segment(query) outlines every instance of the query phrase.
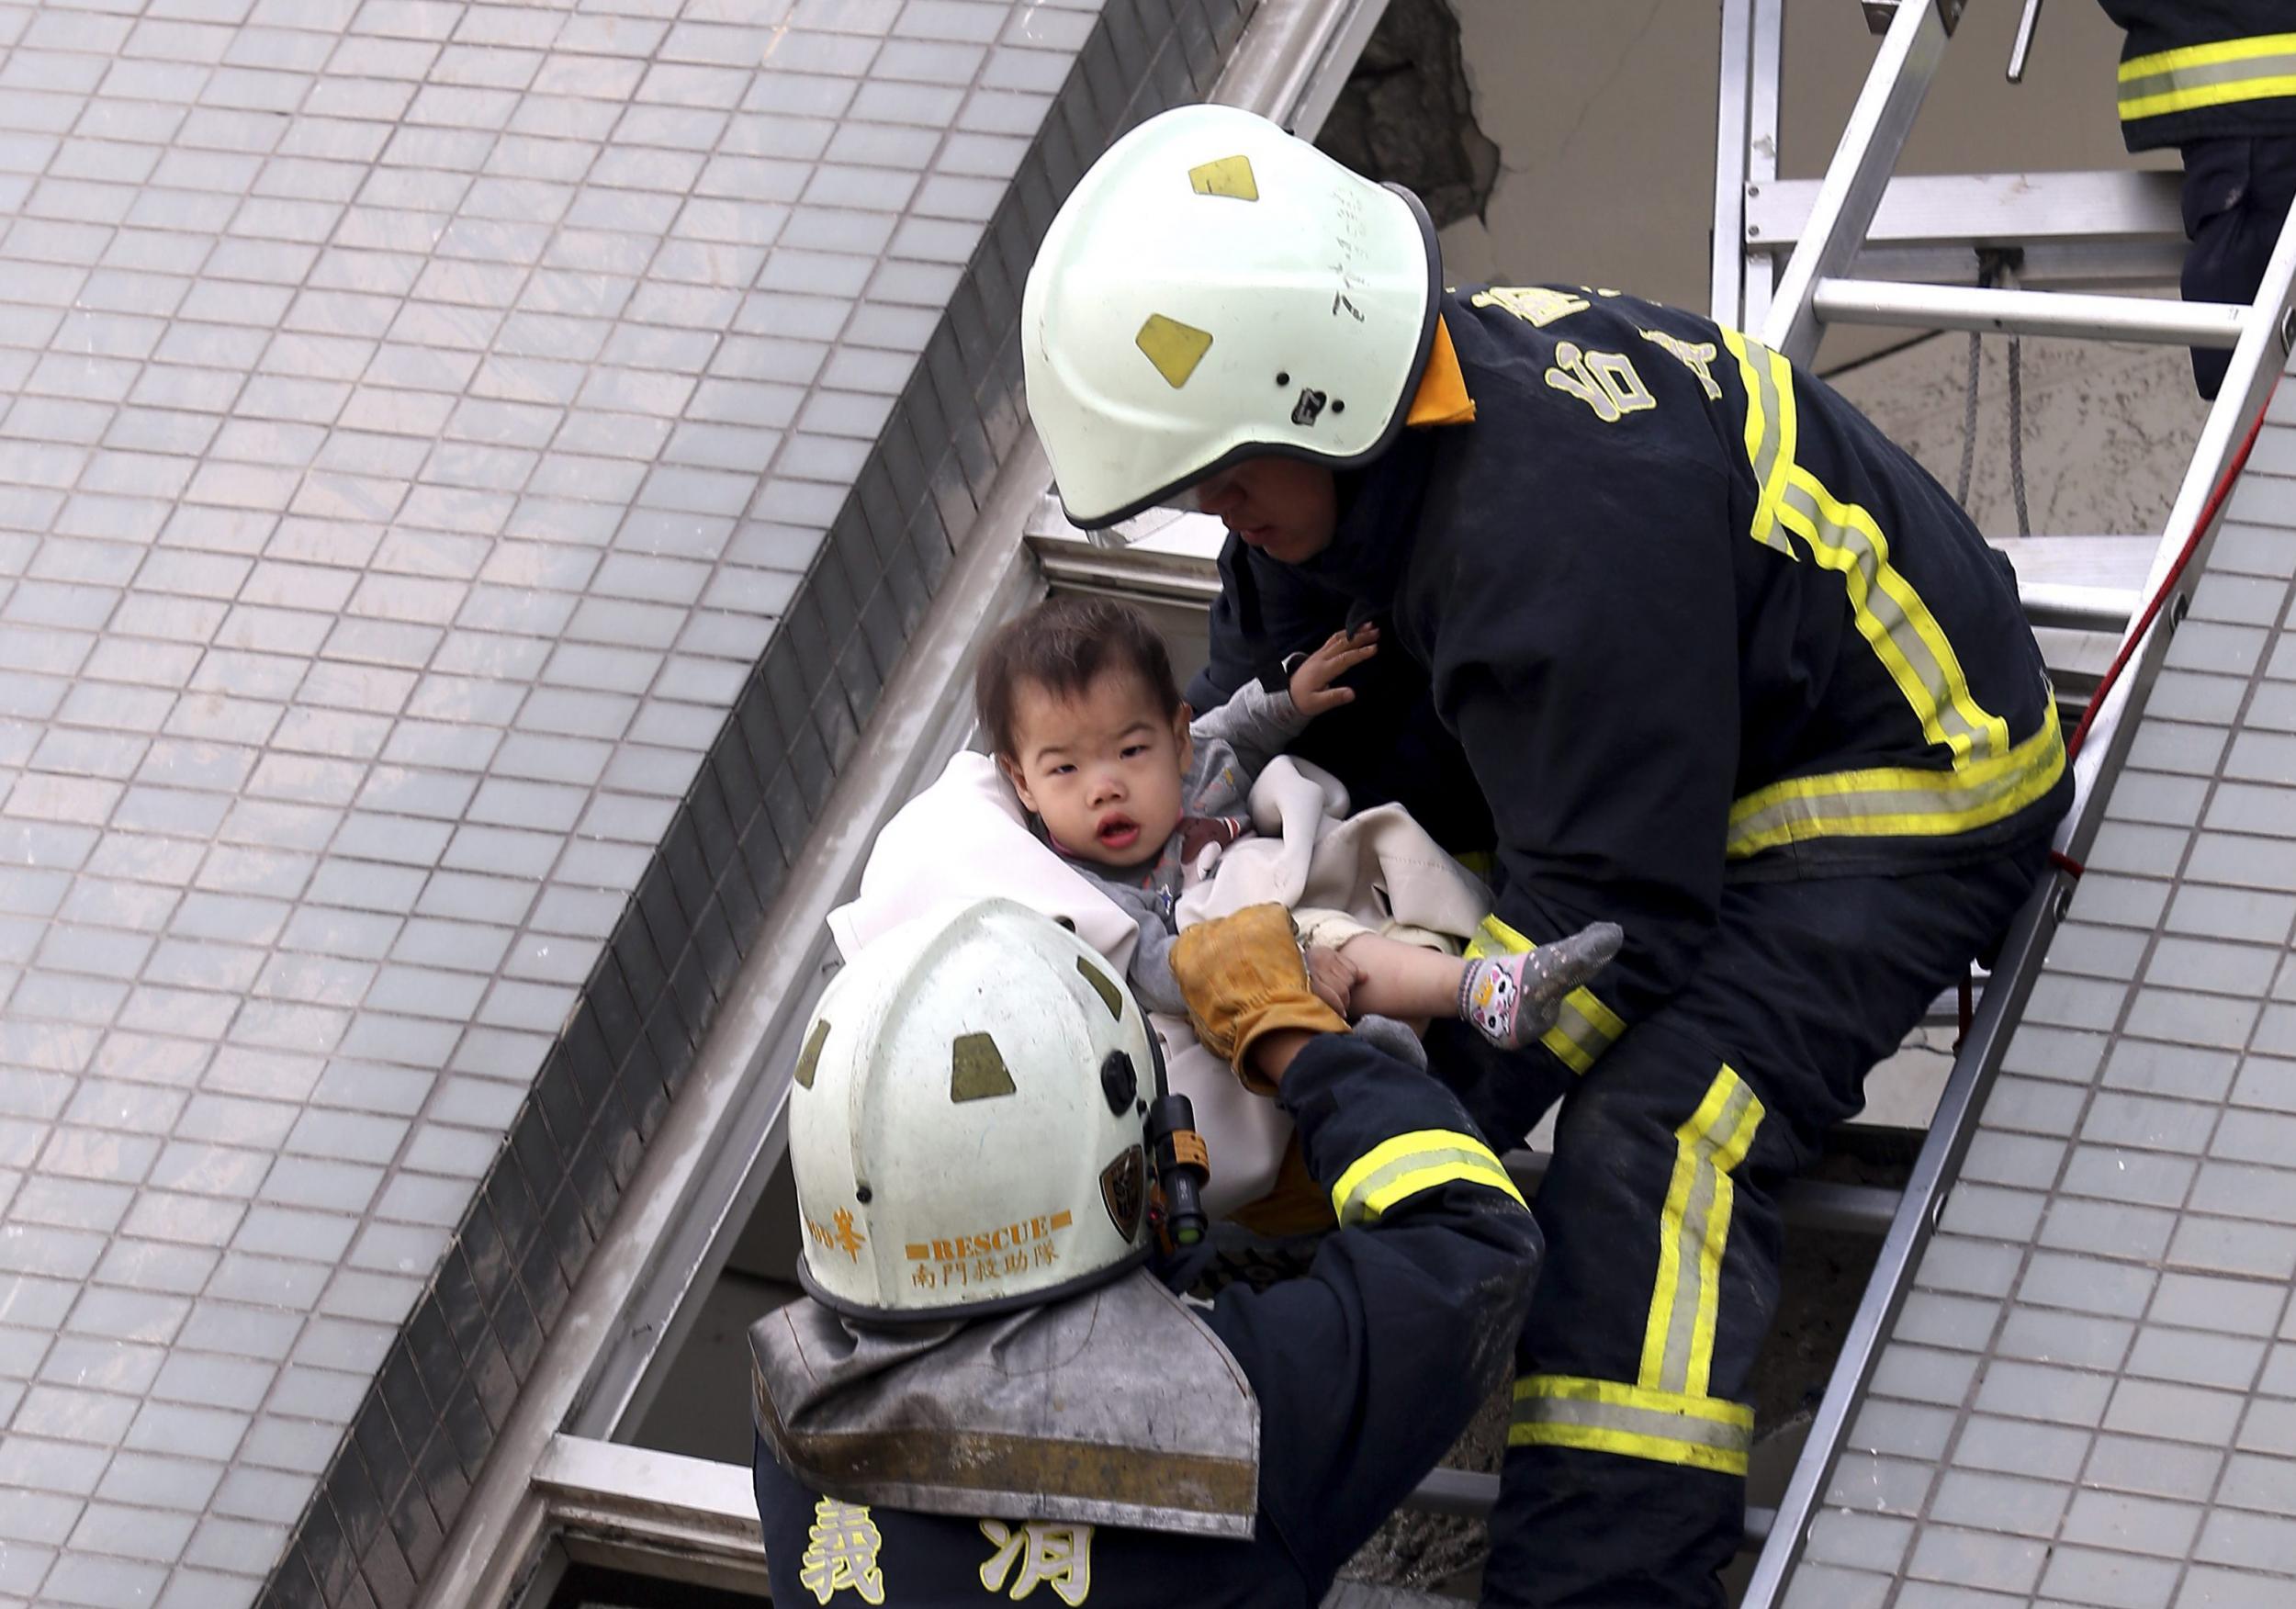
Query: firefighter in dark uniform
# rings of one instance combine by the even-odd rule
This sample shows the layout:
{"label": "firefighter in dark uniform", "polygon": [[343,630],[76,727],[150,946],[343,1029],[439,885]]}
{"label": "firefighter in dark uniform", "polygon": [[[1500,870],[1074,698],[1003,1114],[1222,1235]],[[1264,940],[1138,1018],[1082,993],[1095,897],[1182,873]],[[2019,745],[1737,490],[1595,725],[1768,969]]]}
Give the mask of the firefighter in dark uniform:
{"label": "firefighter in dark uniform", "polygon": [[[2125,141],[2132,153],[2177,147],[2184,159],[2182,217],[2189,245],[2180,285],[2186,301],[2253,302],[2296,193],[2296,4],[2289,0],[2100,0],[2104,9],[2127,34],[2118,74],[2118,107]],[[2229,350],[2194,350],[2195,381],[2202,397],[2215,398],[2230,362]]]}
{"label": "firefighter in dark uniform", "polygon": [[[1044,1594],[1070,1606],[1316,1605],[1345,1563],[1499,1389],[1538,1266],[1539,1234],[1514,1186],[1444,1086],[1371,1048],[1311,993],[1288,914],[1269,905],[1189,929],[1172,962],[1204,1044],[1274,1082],[1339,1221],[1305,1276],[1261,1294],[1232,1285],[1207,1304],[1180,1298],[1209,1254],[1180,1249],[1201,1227],[1181,1186],[1201,1176],[1202,1142],[1165,1100],[1154,1034],[1115,968],[1051,917],[993,900],[886,936],[855,957],[827,991],[808,1029],[790,1104],[790,1153],[805,1237],[802,1300],[753,1325],[757,1502],[778,1603],[951,1605]],[[1566,942],[1534,988],[1549,1012],[1601,963]]]}
{"label": "firefighter in dark uniform", "polygon": [[[1434,713],[1462,748],[1496,825],[1498,894],[1484,945],[1537,947],[1599,919],[1624,927],[1623,953],[1534,1050],[1489,1054],[1454,1034],[1429,1046],[1491,1142],[1503,1149],[1559,1099],[1554,1161],[1537,1199],[1548,1267],[1523,1336],[1485,1603],[1712,1606],[1739,1536],[1752,1423],[1748,1378],[1776,1303],[1781,1239],[1774,1192],[1862,1103],[1862,1080],[2006,926],[2038,879],[2072,789],[2054,703],[2008,568],[1932,479],[1823,384],[1737,332],[1624,295],[1574,287],[1442,291],[1432,231],[1413,197],[1369,184],[1248,113],[1201,106],[1157,118],[1109,149],[1054,219],[1023,298],[1030,407],[1071,521],[1112,529],[1154,502],[1191,500],[1228,523],[1262,581],[1289,570],[1304,598],[1345,595],[1428,674]],[[1298,600],[1262,596],[1268,618]]]}

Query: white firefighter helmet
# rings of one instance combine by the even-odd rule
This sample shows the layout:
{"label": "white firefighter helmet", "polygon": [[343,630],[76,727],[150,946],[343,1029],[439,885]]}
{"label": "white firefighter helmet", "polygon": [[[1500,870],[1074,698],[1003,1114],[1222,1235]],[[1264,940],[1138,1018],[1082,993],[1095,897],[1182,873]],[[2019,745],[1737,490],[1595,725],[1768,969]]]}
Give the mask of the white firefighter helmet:
{"label": "white firefighter helmet", "polygon": [[1028,276],[1021,313],[1027,399],[1069,520],[1086,529],[1112,526],[1243,458],[1276,452],[1345,467],[1376,458],[1401,428],[1435,333],[1440,266],[1432,223],[1414,196],[1367,180],[1268,120],[1234,107],[1201,104],[1175,109],[1141,124],[1101,155],[1057,213]]}
{"label": "white firefighter helmet", "polygon": [[861,950],[826,990],[804,1039],[789,1107],[789,1145],[804,1239],[801,1280],[809,1293],[838,1311],[870,1319],[940,1319],[1033,1303],[1101,1280],[1144,1257],[1150,1243],[1143,1118],[1162,1082],[1154,1033],[1115,967],[1054,920],[1010,900],[994,899],[900,927]]}

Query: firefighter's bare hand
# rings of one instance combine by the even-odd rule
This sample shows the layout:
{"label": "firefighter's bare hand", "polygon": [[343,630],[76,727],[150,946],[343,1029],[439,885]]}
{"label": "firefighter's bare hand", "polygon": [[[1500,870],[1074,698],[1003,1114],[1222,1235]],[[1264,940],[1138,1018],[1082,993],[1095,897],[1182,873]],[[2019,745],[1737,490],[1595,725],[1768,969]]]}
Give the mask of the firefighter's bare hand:
{"label": "firefighter's bare hand", "polygon": [[1214,1054],[1227,1060],[1249,1086],[1270,1089],[1273,1083],[1256,1064],[1253,1048],[1263,1037],[1287,1029],[1312,1033],[1347,1031],[1347,1021],[1312,991],[1289,912],[1279,905],[1265,904],[1183,929],[1169,952],[1170,965],[1200,1042]]}
{"label": "firefighter's bare hand", "polygon": [[1333,685],[1343,675],[1378,652],[1378,626],[1368,621],[1350,631],[1335,632],[1300,663],[1289,681],[1289,692],[1302,716],[1317,716],[1355,700],[1354,690]]}
{"label": "firefighter's bare hand", "polygon": [[1341,1015],[1352,1020],[1354,1014],[1351,1008],[1352,990],[1364,975],[1360,968],[1336,949],[1318,945],[1306,948],[1304,957],[1310,986],[1315,995]]}

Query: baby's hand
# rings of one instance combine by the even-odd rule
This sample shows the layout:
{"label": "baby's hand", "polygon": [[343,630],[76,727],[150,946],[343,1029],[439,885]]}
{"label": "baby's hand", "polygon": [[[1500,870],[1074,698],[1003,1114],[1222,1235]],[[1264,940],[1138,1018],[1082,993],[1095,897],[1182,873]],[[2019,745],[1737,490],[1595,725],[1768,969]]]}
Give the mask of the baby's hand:
{"label": "baby's hand", "polygon": [[1351,632],[1334,632],[1322,645],[1302,660],[1289,679],[1288,691],[1301,715],[1314,717],[1352,701],[1356,696],[1353,690],[1332,685],[1341,675],[1374,655],[1378,648],[1378,625],[1367,621]]}
{"label": "baby's hand", "polygon": [[1243,835],[1247,825],[1242,818],[1188,816],[1182,819],[1180,860],[1184,867],[1193,868],[1205,849],[1215,844],[1224,849],[1235,843]]}
{"label": "baby's hand", "polygon": [[1360,968],[1336,950],[1321,946],[1310,946],[1303,951],[1311,989],[1343,1017],[1352,1019],[1350,1006],[1353,987],[1365,976]]}

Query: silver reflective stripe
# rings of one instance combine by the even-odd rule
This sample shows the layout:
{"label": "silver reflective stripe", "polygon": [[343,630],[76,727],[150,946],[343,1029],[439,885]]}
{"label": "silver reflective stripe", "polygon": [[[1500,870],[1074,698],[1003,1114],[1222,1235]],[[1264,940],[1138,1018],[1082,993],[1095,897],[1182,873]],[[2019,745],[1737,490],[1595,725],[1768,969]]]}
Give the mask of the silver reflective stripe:
{"label": "silver reflective stripe", "polygon": [[1770,360],[1770,350],[1742,335],[1731,344],[1739,351],[1741,377],[1760,412],[1762,428],[1751,462],[1757,493],[1756,523],[1751,534],[1761,543],[1791,557],[1794,551],[1784,532],[1779,529],[1773,514],[1765,523],[1762,517],[1765,491],[1776,471],[1784,436],[1781,416],[1782,400]]}
{"label": "silver reflective stripe", "polygon": [[1710,1233],[1727,1236],[1728,1210],[1724,1208],[1720,1223],[1714,1222],[1722,1171],[1716,1165],[1716,1153],[1730,1143],[1754,1098],[1751,1090],[1726,1068],[1720,1076],[1730,1077],[1733,1086],[1716,1115],[1696,1140],[1693,1177],[1683,1205],[1677,1242],[1677,1273],[1659,1378],[1643,1382],[1666,1391],[1684,1394],[1692,1390],[1689,1378],[1705,1277],[1705,1255]]}
{"label": "silver reflective stripe", "polygon": [[1750,1451],[1751,1427],[1639,1406],[1565,1397],[1528,1396],[1516,1400],[1514,1423],[1570,1425],[1707,1447],[1722,1453],[1746,1454]]}
{"label": "silver reflective stripe", "polygon": [[[1871,784],[1840,789],[1787,787],[1759,808],[1730,821],[1725,856],[1743,856],[1787,838],[1813,836],[1796,827],[1856,836],[1950,836],[1998,819],[2047,789],[2062,766],[2063,747],[2051,707],[2043,729],[2022,746],[2031,755],[1972,781],[1956,772],[1938,771],[1935,782],[1888,788],[1875,777]],[[1821,776],[1806,781],[1819,785],[1830,780]]]}
{"label": "silver reflective stripe", "polygon": [[1558,1013],[1556,1023],[1541,1040],[1553,1050],[1553,1037],[1559,1034],[1571,1045],[1582,1062],[1565,1055],[1564,1060],[1581,1072],[1606,1052],[1615,1041],[1615,1036],[1594,1021],[1576,1002],[1575,996],[1581,991],[1574,990],[1572,996],[1567,996]]}
{"label": "silver reflective stripe", "polygon": [[1343,1225],[1377,1218],[1394,1204],[1380,1201],[1381,1194],[1406,1176],[1434,1169],[1442,1170],[1442,1177],[1430,1181],[1430,1185],[1469,1177],[1491,1179],[1494,1176],[1511,1188],[1512,1183],[1488,1150],[1464,1147],[1441,1147],[1414,1151],[1398,1156],[1355,1182],[1336,1215]]}
{"label": "silver reflective stripe", "polygon": [[1953,703],[1952,683],[1942,667],[1905,614],[1899,602],[1879,584],[1884,560],[1863,531],[1830,520],[1807,488],[1790,480],[1780,501],[1792,509],[1810,526],[1813,547],[1835,549],[1847,555],[1863,580],[1863,613],[1876,623],[1926,693],[1937,724],[1948,741],[1962,739],[1959,750],[1972,759],[1989,758],[1996,748],[1993,733],[1970,722]]}
{"label": "silver reflective stripe", "polygon": [[[2217,62],[2178,66],[2121,82],[2118,97],[2123,118],[2160,115],[2232,101],[2290,95],[2290,79],[2296,78],[2296,51],[2280,51]],[[2162,96],[2188,103],[2131,111],[2133,106]],[[2234,93],[2200,93],[2232,88]]]}

